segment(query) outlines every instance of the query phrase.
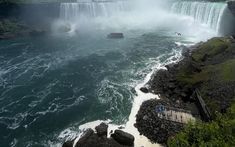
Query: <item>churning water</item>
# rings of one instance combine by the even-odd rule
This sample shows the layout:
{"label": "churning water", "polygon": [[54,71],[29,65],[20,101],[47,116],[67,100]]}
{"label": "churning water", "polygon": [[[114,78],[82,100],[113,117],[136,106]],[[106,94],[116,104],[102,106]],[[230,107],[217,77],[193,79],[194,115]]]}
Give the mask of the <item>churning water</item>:
{"label": "churning water", "polygon": [[[191,44],[217,35],[217,32],[208,26],[201,25],[190,18],[177,15],[163,9],[164,4],[160,5],[160,2],[152,1],[148,3],[141,1],[133,3],[121,2],[113,2],[67,3],[61,4],[61,17],[59,21],[55,23],[54,28],[65,25],[71,27],[70,31],[66,32],[55,32],[47,37],[29,38],[23,38],[11,40],[0,41],[0,146],[24,147],[35,146],[54,146],[59,145],[67,138],[72,138],[92,123],[89,123],[81,128],[82,124],[98,120],[109,120],[110,123],[120,125],[126,124],[128,131],[136,135],[136,131],[133,126],[135,119],[135,115],[142,101],[151,98],[158,97],[153,95],[144,95],[138,89],[149,79],[152,72],[167,63],[179,60],[182,48],[181,44]],[[124,39],[117,40],[107,39],[106,35],[112,32],[120,32],[124,33]],[[179,37],[176,32],[183,34]],[[179,3],[172,7],[179,7]]]}

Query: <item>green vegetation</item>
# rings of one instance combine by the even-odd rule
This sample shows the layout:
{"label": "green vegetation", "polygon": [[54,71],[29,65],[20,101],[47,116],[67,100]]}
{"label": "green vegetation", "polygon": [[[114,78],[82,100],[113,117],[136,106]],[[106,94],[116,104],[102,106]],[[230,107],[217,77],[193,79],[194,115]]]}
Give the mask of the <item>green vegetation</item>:
{"label": "green vegetation", "polygon": [[[192,58],[193,60],[183,65],[177,74],[177,80],[183,83],[193,85],[197,84],[211,80],[215,80],[223,82],[229,81],[227,82],[235,81],[235,59],[229,56],[231,56],[235,50],[235,48],[231,42],[228,38],[213,38],[206,42],[206,43],[201,44],[198,49],[192,52]],[[217,60],[221,60],[220,62],[216,64]],[[200,65],[202,64],[203,66]]]}
{"label": "green vegetation", "polygon": [[230,105],[231,101],[235,94],[233,89],[235,88],[235,60],[234,56],[235,50],[235,43],[232,43],[229,38],[213,38],[200,45],[197,49],[192,52],[192,59],[187,60],[189,61],[181,65],[180,69],[176,72],[176,80],[184,85],[188,85],[188,87],[197,87],[201,93],[201,95],[205,101],[211,112],[213,118],[217,117],[216,116],[216,112],[221,110],[225,102],[227,107]]}
{"label": "green vegetation", "polygon": [[230,82],[235,81],[235,59],[230,59],[222,63],[213,65],[208,65],[204,67],[201,67],[200,72],[197,72],[193,73],[187,72],[187,68],[185,67],[184,69],[180,70],[177,76],[178,80],[184,83],[191,84],[189,85],[194,85],[199,83],[206,82],[212,79],[216,79],[217,81],[226,82]]}
{"label": "green vegetation", "polygon": [[230,59],[232,60],[229,60],[219,65],[220,73],[222,78],[221,79],[221,80],[230,81],[235,81],[235,59]]}
{"label": "green vegetation", "polygon": [[[229,48],[231,44],[230,40],[225,38],[212,38],[198,47],[198,49],[192,52],[192,61],[187,62],[187,64],[184,64],[178,72],[177,75],[177,80],[183,83],[193,85],[210,80],[212,77],[217,78],[213,76],[218,74],[212,74],[217,72],[218,71],[223,71],[227,70],[223,67],[229,67],[233,65],[227,63],[219,65],[209,64],[204,62],[215,57],[215,56],[219,55],[224,52],[228,49],[233,50]],[[201,64],[207,64],[203,67],[202,68]],[[232,77],[233,76],[229,77],[232,78]]]}
{"label": "green vegetation", "polygon": [[187,124],[187,125],[184,130],[175,136],[171,138],[169,138],[167,143],[169,147],[208,147],[228,147],[235,146],[235,103],[233,103],[233,105],[229,108],[227,113],[223,115],[218,113],[216,118],[213,122],[206,123],[199,121],[192,123]]}
{"label": "green vegetation", "polygon": [[[187,124],[183,131],[182,131],[175,136],[169,138],[167,143],[169,147],[228,147],[235,146],[235,91],[234,93],[235,85],[235,43],[233,43],[231,39],[223,37],[225,38],[213,38],[202,44],[197,49],[192,52],[192,58],[190,58],[183,64],[181,66],[176,75],[177,81],[193,87],[197,87],[201,93],[201,95],[210,111],[212,115],[213,121],[209,122],[204,122],[197,120],[196,122]],[[228,108],[226,113],[222,114],[218,113]]]}
{"label": "green vegetation", "polygon": [[194,52],[192,56],[194,60],[198,62],[203,61],[207,58],[213,57],[214,56],[222,52],[226,49],[229,47],[227,46],[231,43],[229,41],[223,38],[214,38],[210,40],[199,47],[199,49]]}

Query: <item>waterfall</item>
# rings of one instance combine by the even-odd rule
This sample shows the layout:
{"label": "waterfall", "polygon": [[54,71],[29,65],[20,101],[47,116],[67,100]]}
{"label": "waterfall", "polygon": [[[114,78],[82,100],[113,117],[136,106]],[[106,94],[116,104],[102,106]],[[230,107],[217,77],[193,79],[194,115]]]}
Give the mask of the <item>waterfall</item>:
{"label": "waterfall", "polygon": [[221,18],[225,9],[227,7],[225,3],[206,2],[196,2],[182,1],[180,2],[174,2],[172,6],[171,5],[171,10],[174,14],[175,13],[192,17],[194,20],[202,24],[206,25],[217,32],[218,33],[219,33],[220,27]]}
{"label": "waterfall", "polygon": [[78,20],[85,17],[87,18],[102,17],[108,17],[126,10],[127,9],[127,5],[125,1],[103,1],[105,0],[97,1],[93,1],[79,0],[75,3],[62,3],[60,7],[60,17],[65,20],[71,21]]}

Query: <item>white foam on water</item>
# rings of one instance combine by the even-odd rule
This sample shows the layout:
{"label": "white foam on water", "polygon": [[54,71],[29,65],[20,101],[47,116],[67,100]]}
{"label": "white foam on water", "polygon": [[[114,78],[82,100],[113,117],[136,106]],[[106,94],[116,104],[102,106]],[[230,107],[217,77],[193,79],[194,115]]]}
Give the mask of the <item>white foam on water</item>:
{"label": "white foam on water", "polygon": [[[155,62],[155,66],[152,67],[150,72],[141,83],[136,86],[135,89],[137,96],[135,97],[134,98],[130,115],[128,120],[126,124],[120,125],[113,124],[111,120],[98,120],[90,122],[84,124],[79,126],[79,131],[81,132],[75,131],[71,130],[73,129],[68,128],[61,132],[58,138],[62,138],[60,139],[66,138],[66,140],[71,140],[75,138],[76,137],[75,141],[73,146],[76,147],[75,146],[77,142],[82,136],[85,131],[90,128],[91,129],[95,130],[95,127],[99,125],[99,124],[103,122],[108,124],[109,125],[108,130],[108,137],[110,137],[110,132],[120,128],[120,127],[124,128],[122,130],[131,134],[135,137],[135,140],[134,145],[137,147],[141,146],[148,147],[158,147],[162,145],[158,144],[154,144],[149,141],[147,137],[144,136],[139,134],[138,130],[133,126],[136,122],[136,115],[138,112],[142,103],[145,101],[152,99],[159,99],[159,96],[151,93],[144,93],[139,89],[144,86],[145,86],[148,81],[149,81],[156,70],[163,69],[166,64],[174,63],[179,61],[181,57],[181,52],[176,50],[169,54],[173,56],[167,59],[165,63],[161,63],[160,60],[163,55],[158,57]],[[55,146],[57,145],[52,145]]]}
{"label": "white foam on water", "polygon": [[[173,14],[165,13],[165,11],[159,10],[157,9],[156,5],[151,5],[153,3],[146,4],[148,2],[139,0],[140,1],[137,6],[133,6],[137,9],[136,10],[132,10],[127,13],[120,13],[118,11],[117,15],[113,15],[108,17],[98,17],[92,18],[95,27],[100,26],[96,24],[101,24],[102,28],[112,28],[112,30],[119,30],[128,29],[132,30],[147,29],[157,28],[160,26],[164,26],[167,28],[171,28],[171,31],[178,32],[182,34],[179,40],[183,40],[186,42],[174,42],[178,46],[188,46],[192,45],[196,42],[210,38],[217,35],[216,31],[205,26],[204,25],[194,21],[191,17],[185,16],[181,16]],[[138,95],[134,97],[131,112],[128,120],[126,124],[120,125],[124,127],[123,130],[134,135],[135,139],[135,146],[154,147],[162,145],[158,144],[152,144],[145,136],[139,135],[138,129],[133,126],[136,122],[136,115],[142,103],[147,100],[152,99],[159,99],[159,96],[151,93],[144,93],[140,91],[140,88],[144,86],[151,78],[155,71],[162,68],[166,65],[174,62],[178,62],[181,58],[181,54],[178,50],[174,50],[171,57],[166,60],[166,62],[162,63],[160,62],[162,56],[160,56],[156,59],[153,59],[156,61],[155,66],[152,67],[150,72],[143,81],[135,87],[136,94]],[[86,129],[91,128],[93,129],[97,126],[102,122],[105,122],[109,124],[108,132],[117,129],[121,126],[112,123],[111,120],[96,120],[98,121],[89,122],[80,126],[79,129],[81,132],[77,133],[73,131],[67,131],[68,134],[65,137],[71,133],[73,137],[77,136],[74,146]],[[64,8],[68,9],[67,5],[73,5],[74,9],[77,9],[77,4],[64,4]],[[105,103],[108,101],[103,99],[102,95],[99,99],[101,103]],[[104,88],[109,81],[104,81]],[[80,25],[74,27],[81,27],[82,24],[76,22]],[[101,95],[104,91],[105,92],[102,88],[100,91]],[[92,28],[89,23],[89,27],[85,23],[88,28]],[[68,12],[70,14],[70,8]],[[107,136],[110,137],[110,134]]]}
{"label": "white foam on water", "polygon": [[185,43],[179,42],[175,42],[176,45],[180,47],[181,46],[189,47],[190,46],[194,45],[196,43]]}
{"label": "white foam on water", "polygon": [[124,131],[125,131],[134,135],[135,139],[135,146],[143,146],[150,147],[161,146],[158,144],[152,144],[145,136],[139,135],[138,129],[134,127],[134,125],[136,121],[136,117],[135,117],[138,112],[141,105],[144,101],[151,99],[159,99],[159,97],[158,96],[151,93],[148,93],[146,94],[140,91],[139,89],[145,85],[151,78],[152,73],[153,75],[153,70],[152,72],[148,74],[144,81],[135,87],[136,93],[137,91],[137,95],[134,99],[131,112],[129,117],[129,121],[126,123]]}
{"label": "white foam on water", "polygon": [[[145,101],[152,99],[160,99],[159,96],[151,93],[147,93],[147,94],[140,91],[140,88],[145,86],[145,85],[151,78],[155,71],[160,69],[165,67],[164,66],[164,65],[179,61],[181,55],[179,52],[175,51],[175,55],[169,58],[166,62],[166,63],[161,64],[160,61],[153,67],[152,66],[152,71],[148,74],[142,83],[138,84],[135,88],[137,95],[134,99],[131,112],[129,118],[128,122],[126,123],[124,131],[128,132],[135,136],[135,146],[155,147],[162,146],[159,144],[154,144],[149,141],[145,136],[139,135],[138,129],[134,127],[134,125],[136,122],[136,116],[140,108],[141,104]],[[158,58],[160,58],[159,56]],[[176,59],[178,60],[175,60]]]}

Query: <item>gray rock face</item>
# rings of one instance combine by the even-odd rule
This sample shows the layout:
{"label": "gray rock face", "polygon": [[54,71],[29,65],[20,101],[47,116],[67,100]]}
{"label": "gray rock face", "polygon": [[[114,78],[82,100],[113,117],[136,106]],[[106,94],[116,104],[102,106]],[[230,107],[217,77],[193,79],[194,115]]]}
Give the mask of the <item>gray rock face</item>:
{"label": "gray rock face", "polygon": [[96,131],[97,131],[97,135],[100,136],[107,136],[108,125],[104,123],[99,124],[101,125],[95,127]]}
{"label": "gray rock face", "polygon": [[134,136],[121,130],[115,130],[114,134],[111,135],[112,139],[113,138],[118,142],[123,145],[128,145],[132,146],[134,143],[134,138],[135,140]]}

